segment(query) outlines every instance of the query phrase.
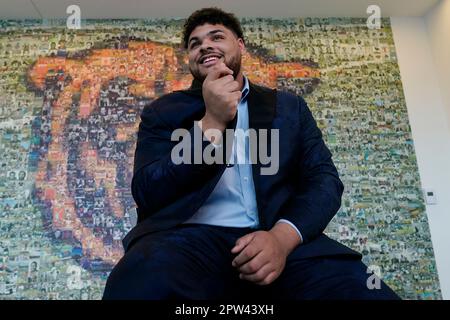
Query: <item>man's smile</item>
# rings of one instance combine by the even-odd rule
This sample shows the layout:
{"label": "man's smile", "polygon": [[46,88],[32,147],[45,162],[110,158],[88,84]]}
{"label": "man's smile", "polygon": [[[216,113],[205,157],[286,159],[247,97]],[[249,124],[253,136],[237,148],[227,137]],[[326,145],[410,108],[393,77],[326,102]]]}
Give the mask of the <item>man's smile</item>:
{"label": "man's smile", "polygon": [[217,54],[210,54],[204,56],[199,60],[199,64],[206,67],[213,65],[219,61],[223,58],[221,55]]}

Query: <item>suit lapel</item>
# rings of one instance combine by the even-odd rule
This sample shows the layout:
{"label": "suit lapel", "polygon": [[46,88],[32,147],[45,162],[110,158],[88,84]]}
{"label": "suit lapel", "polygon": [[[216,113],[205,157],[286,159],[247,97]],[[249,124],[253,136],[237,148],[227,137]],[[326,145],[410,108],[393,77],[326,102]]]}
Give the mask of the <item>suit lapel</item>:
{"label": "suit lapel", "polygon": [[[250,89],[248,97],[249,129],[252,129],[256,130],[257,142],[260,143],[260,129],[267,129],[267,151],[271,150],[270,131],[275,114],[276,102],[276,90],[255,85],[251,82],[249,82]],[[262,205],[263,200],[261,197],[260,186],[262,182],[260,176],[261,163],[259,157],[257,157],[256,161],[252,161],[252,173],[255,189],[260,221],[260,225],[264,230],[266,227],[265,216],[262,212]],[[259,150],[258,146],[254,146],[258,152],[259,154]]]}
{"label": "suit lapel", "polygon": [[276,90],[262,87],[249,82],[250,90],[248,96],[249,127],[257,130],[260,129],[270,129],[273,119],[275,115],[276,99]]}

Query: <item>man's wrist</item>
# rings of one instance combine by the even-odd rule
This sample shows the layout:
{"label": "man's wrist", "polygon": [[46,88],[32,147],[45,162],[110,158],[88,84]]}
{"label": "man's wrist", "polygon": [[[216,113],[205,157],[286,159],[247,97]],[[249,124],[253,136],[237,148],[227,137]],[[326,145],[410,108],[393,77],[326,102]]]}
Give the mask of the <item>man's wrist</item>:
{"label": "man's wrist", "polygon": [[301,243],[301,239],[297,231],[287,223],[276,223],[269,232],[276,238],[281,245],[287,256]]}
{"label": "man's wrist", "polygon": [[221,143],[223,132],[225,131],[226,125],[218,121],[217,121],[208,115],[207,114],[199,121],[199,125],[205,137],[211,142],[217,145]]}

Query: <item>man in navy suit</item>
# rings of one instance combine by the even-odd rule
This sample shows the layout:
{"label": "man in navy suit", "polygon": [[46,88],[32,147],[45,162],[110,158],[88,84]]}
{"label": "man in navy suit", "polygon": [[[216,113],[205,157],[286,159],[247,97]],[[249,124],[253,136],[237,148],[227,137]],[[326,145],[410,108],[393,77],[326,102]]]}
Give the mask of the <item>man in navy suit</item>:
{"label": "man in navy suit", "polygon": [[138,135],[132,183],[132,193],[138,208],[138,223],[123,240],[125,254],[109,275],[103,299],[253,299],[258,298],[293,299],[398,299],[397,295],[382,281],[372,274],[362,262],[360,254],[324,235],[323,231],[340,207],[343,187],[329,151],[305,101],[296,95],[255,85],[242,74],[241,59],[245,46],[242,29],[235,16],[216,8],[206,8],[194,12],[185,23],[183,39],[189,58],[189,67],[194,79],[190,89],[164,95],[143,109]]}

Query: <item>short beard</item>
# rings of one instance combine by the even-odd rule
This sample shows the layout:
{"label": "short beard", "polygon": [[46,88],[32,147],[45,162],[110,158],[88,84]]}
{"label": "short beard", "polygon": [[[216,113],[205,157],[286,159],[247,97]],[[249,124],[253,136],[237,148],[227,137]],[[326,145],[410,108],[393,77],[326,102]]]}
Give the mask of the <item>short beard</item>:
{"label": "short beard", "polygon": [[[235,56],[234,56],[229,60],[231,61],[224,61],[226,66],[233,71],[233,76],[235,80],[237,76],[238,75],[241,69],[241,62],[242,56],[240,52]],[[194,71],[189,65],[189,69],[194,79],[202,83],[203,83],[206,78],[207,75],[201,75],[198,68]]]}

